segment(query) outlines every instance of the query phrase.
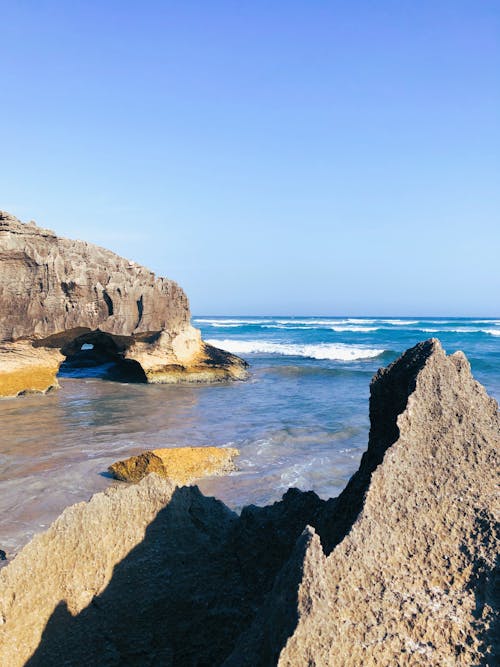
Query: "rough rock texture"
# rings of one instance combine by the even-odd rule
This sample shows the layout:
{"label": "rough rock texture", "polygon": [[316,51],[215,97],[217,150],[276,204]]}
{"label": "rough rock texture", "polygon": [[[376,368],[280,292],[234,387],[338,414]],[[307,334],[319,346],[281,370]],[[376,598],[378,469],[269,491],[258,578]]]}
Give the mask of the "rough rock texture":
{"label": "rough rock texture", "polygon": [[[373,472],[359,515],[347,535],[324,562],[320,560],[317,536],[304,556],[304,575],[298,593],[298,625],[280,655],[279,665],[313,664],[318,665],[457,665],[498,664],[498,539],[499,500],[498,489],[500,426],[497,404],[472,377],[466,357],[459,351],[447,358],[437,340],[418,345],[387,369],[379,372],[372,381],[370,442],[363,469],[371,455],[378,460],[388,439],[395,441],[383,457],[383,463]],[[306,565],[313,560],[319,564],[308,571]],[[405,409],[397,415],[404,401]]]}
{"label": "rough rock texture", "polygon": [[47,531],[35,537],[0,574],[0,665],[23,665],[38,643],[49,617],[61,600],[65,600],[71,613],[79,613],[108,584],[113,574],[113,569],[144,537],[147,527],[172,496],[174,485],[169,481],[151,477],[140,485],[109,490],[95,495],[88,503],[80,503],[65,510]]}
{"label": "rough rock texture", "polygon": [[162,448],[144,452],[137,456],[133,456],[125,460],[119,461],[111,465],[107,470],[117,479],[129,482],[137,482],[147,475],[152,472],[169,479],[178,484],[188,484],[195,480],[206,476],[221,475],[237,470],[233,459],[239,455],[239,451],[234,448],[206,447],[181,447],[177,448]]}
{"label": "rough rock texture", "polygon": [[[174,281],[156,277],[151,271],[92,244],[60,238],[51,231],[32,224],[24,224],[8,213],[0,212],[0,368],[0,396],[16,394],[19,385],[28,390],[39,390],[56,385],[54,369],[60,360],[55,354],[46,364],[47,350],[60,351],[65,357],[76,355],[84,343],[92,344],[100,351],[132,368],[140,364],[146,382],[208,381],[245,378],[245,363],[233,355],[216,349],[202,342],[199,331],[191,327],[188,300],[182,289]],[[25,344],[25,379],[20,368],[15,378],[4,375],[4,350],[20,340]]]}
{"label": "rough rock texture", "polygon": [[58,349],[38,348],[35,352],[31,343],[21,341],[13,343],[0,343],[0,396],[16,396],[24,393],[37,392],[42,393],[59,386],[56,376],[60,365],[64,358]]}
{"label": "rough rock texture", "polygon": [[223,665],[227,667],[269,665],[353,666],[366,665],[498,665],[498,520],[498,498],[495,487],[500,429],[497,405],[472,377],[465,357],[459,352],[447,358],[437,340],[418,344],[372,380],[370,404],[371,428],[368,448],[358,471],[338,499],[322,502],[313,492],[288,491],[281,502],[265,508],[247,507],[239,518],[216,500],[203,497],[195,487],[173,489],[170,483],[151,474],[134,486],[97,495],[88,503],[67,509],[46,533],[35,538],[0,574],[0,664],[21,665],[30,656],[27,665]]}

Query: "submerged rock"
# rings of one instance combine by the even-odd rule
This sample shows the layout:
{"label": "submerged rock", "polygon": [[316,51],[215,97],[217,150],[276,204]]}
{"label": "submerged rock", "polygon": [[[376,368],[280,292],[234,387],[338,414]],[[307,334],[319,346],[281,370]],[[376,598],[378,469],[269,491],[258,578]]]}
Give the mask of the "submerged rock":
{"label": "submerged rock", "polygon": [[133,456],[125,460],[119,461],[111,465],[107,470],[117,479],[129,482],[138,482],[146,475],[153,472],[170,479],[175,483],[186,484],[205,476],[222,475],[237,470],[233,459],[239,455],[239,451],[234,448],[204,447],[180,447],[178,448],[162,448],[144,452],[137,456]]}
{"label": "submerged rock", "polygon": [[265,665],[357,666],[362,665],[492,665],[498,663],[498,497],[495,486],[500,428],[497,404],[471,376],[469,364],[461,352],[447,357],[436,339],[413,347],[386,369],[378,372],[371,383],[369,444],[358,471],[338,498],[323,502],[314,493],[289,490],[282,501],[266,508],[246,507],[239,517],[214,499],[204,497],[196,487],[177,487],[153,474],[132,486],[110,490],[66,510],[46,532],[35,537],[0,574],[0,665],[61,665],[223,665],[227,667]]}
{"label": "submerged rock", "polygon": [[206,344],[201,339],[199,331],[191,326],[188,300],[182,289],[174,282],[165,278],[158,278],[149,270],[100,247],[81,241],[73,241],[56,236],[52,231],[22,222],[5,212],[0,212],[0,381],[0,396],[16,395],[23,391],[43,391],[57,384],[56,375],[58,367],[65,357],[74,358],[84,345],[94,347],[97,353],[117,362],[136,380],[151,382],[204,382],[246,378],[246,363],[237,357]]}

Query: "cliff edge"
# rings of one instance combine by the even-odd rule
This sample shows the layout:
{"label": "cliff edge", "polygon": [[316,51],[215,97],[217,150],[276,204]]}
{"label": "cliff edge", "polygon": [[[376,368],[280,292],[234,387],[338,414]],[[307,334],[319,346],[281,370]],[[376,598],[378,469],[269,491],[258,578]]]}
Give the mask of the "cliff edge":
{"label": "cliff edge", "polygon": [[201,339],[199,331],[191,326],[188,299],[178,284],[165,278],[158,278],[148,269],[97,246],[81,241],[74,241],[59,237],[52,231],[38,227],[33,223],[26,224],[5,212],[0,212],[0,390],[0,396],[16,395],[24,391],[44,391],[57,384],[56,375],[60,364],[66,358],[74,360],[85,344],[104,359],[116,361],[122,367],[123,375],[135,380],[151,382],[199,382],[230,379],[244,379],[246,363],[235,356],[206,344]]}
{"label": "cliff edge", "polygon": [[499,664],[498,604],[498,449],[500,442],[498,405],[473,378],[463,353],[447,356],[436,339],[412,347],[390,366],[376,374],[371,384],[369,445],[358,470],[340,496],[324,502],[313,493],[290,489],[279,503],[263,508],[248,506],[239,517],[214,498],[205,498],[196,487],[175,488],[170,482],[151,474],[136,485],[111,489],[66,510],[46,532],[36,536],[0,574],[0,664],[17,665],[181,665],[354,667],[359,665],[460,666]]}

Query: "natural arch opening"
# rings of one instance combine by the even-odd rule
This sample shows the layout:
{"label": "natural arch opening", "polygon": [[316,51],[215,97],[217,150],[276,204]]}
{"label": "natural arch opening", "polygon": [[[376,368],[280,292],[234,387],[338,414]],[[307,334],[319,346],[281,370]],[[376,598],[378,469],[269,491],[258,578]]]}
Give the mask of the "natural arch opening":
{"label": "natural arch opening", "polygon": [[147,379],[143,369],[137,361],[124,358],[124,352],[127,346],[119,337],[115,338],[110,334],[98,330],[91,332],[86,332],[66,341],[61,348],[61,352],[66,358],[59,368],[58,377],[85,378],[99,378],[113,381],[145,383]]}

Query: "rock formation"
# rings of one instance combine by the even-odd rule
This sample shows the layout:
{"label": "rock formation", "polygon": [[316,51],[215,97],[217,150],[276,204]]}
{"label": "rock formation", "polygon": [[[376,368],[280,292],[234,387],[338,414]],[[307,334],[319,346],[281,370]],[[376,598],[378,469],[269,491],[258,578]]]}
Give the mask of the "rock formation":
{"label": "rock formation", "polygon": [[281,502],[265,508],[246,507],[239,517],[216,500],[204,497],[196,487],[174,488],[171,483],[151,474],[136,485],[107,491],[66,510],[46,532],[34,538],[0,574],[0,665],[139,665],[310,666],[409,665],[498,665],[498,511],[496,488],[500,434],[498,405],[472,377],[467,359],[460,352],[447,357],[436,339],[417,345],[375,376],[371,384],[369,444],[358,471],[338,498],[323,502],[314,493],[289,490]]}
{"label": "rock formation", "polygon": [[236,448],[206,447],[175,447],[173,448],[162,448],[144,452],[137,456],[133,456],[125,460],[119,461],[111,465],[108,470],[114,477],[120,480],[130,482],[137,482],[150,473],[155,473],[176,483],[185,485],[206,476],[221,475],[237,470],[233,460],[240,454]]}
{"label": "rock formation", "polygon": [[23,391],[43,391],[52,386],[57,386],[56,373],[61,362],[78,354],[84,344],[93,345],[96,351],[121,364],[134,378],[149,382],[209,381],[229,379],[242,379],[246,376],[245,363],[235,356],[212,347],[201,340],[199,331],[191,326],[188,300],[182,289],[173,281],[157,277],[147,269],[92,244],[60,238],[52,231],[27,224],[4,212],[0,212],[0,396],[15,395]]}
{"label": "rock formation", "polygon": [[341,518],[325,519],[326,540],[335,547],[327,559],[322,556],[318,536],[313,536],[303,557],[303,576],[298,592],[298,624],[279,656],[279,666],[305,664],[312,655],[316,665],[498,665],[499,654],[498,615],[498,535],[499,505],[498,486],[500,427],[497,404],[471,376],[469,363],[460,351],[447,358],[437,340],[418,345],[373,379],[371,390],[371,426],[369,446],[358,472],[338,500],[336,512],[344,512],[355,505],[367,477],[373,469],[357,517],[341,542],[336,544],[344,532]]}

